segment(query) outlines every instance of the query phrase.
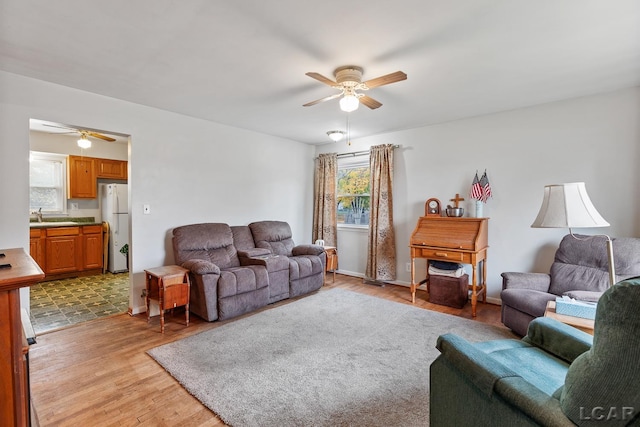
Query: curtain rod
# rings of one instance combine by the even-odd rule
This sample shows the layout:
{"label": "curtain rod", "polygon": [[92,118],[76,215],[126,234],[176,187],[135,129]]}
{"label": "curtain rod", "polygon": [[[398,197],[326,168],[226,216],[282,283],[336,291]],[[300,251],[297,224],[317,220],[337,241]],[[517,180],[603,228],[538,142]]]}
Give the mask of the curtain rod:
{"label": "curtain rod", "polygon": [[[364,150],[362,151],[345,153],[341,153],[337,154],[338,159],[339,158],[344,157],[349,157],[349,156],[353,157],[371,154],[369,150]],[[401,145],[393,145],[393,149],[401,147],[399,146]]]}

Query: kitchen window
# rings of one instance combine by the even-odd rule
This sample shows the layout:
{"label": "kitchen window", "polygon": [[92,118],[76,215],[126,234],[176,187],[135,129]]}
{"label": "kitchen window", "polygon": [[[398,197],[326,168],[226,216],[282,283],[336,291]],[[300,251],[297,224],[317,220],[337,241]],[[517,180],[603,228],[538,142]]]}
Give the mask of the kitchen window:
{"label": "kitchen window", "polygon": [[367,228],[369,224],[369,203],[370,197],[369,193],[370,179],[370,175],[369,156],[356,158],[346,158],[338,160],[337,193],[337,225]]}
{"label": "kitchen window", "polygon": [[41,209],[42,214],[61,214],[66,213],[66,156],[60,154],[36,152],[30,152],[30,193],[29,197],[31,214]]}

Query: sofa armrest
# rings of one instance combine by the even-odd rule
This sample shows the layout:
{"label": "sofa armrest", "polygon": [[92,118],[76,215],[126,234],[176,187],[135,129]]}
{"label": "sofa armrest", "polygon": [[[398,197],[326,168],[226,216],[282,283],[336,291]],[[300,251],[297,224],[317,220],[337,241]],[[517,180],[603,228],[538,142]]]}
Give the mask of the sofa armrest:
{"label": "sofa armrest", "polygon": [[201,259],[191,259],[182,263],[182,267],[189,269],[191,273],[200,275],[211,274],[215,274],[219,275],[220,271],[219,267],[215,264],[209,261]]}
{"label": "sofa armrest", "polygon": [[519,376],[510,369],[489,356],[461,337],[448,333],[438,337],[436,346],[441,353],[441,357],[445,358],[448,362],[458,370],[486,396],[491,398],[495,384],[500,378]]}
{"label": "sofa armrest", "polygon": [[587,333],[565,324],[555,319],[547,317],[541,317],[533,320],[529,325],[527,334],[523,339],[523,341],[542,349],[570,363],[577,357],[591,348],[593,341],[593,337]]}
{"label": "sofa armrest", "polygon": [[248,257],[246,258],[261,256],[270,255],[271,253],[272,252],[268,249],[264,248],[248,248],[250,249],[238,250],[237,252],[239,257]]}
{"label": "sofa armrest", "polygon": [[264,255],[252,257],[239,257],[241,266],[257,265],[265,267],[269,273],[277,271],[288,270],[289,268],[289,258],[285,256],[276,255],[268,254],[269,255]]}
{"label": "sofa armrest", "polygon": [[553,427],[575,427],[575,424],[566,416],[562,410],[559,399],[548,395],[521,377],[510,377],[502,379],[496,384],[495,389],[496,395],[500,396],[506,403],[515,408],[533,420],[538,425]]}
{"label": "sofa armrest", "polygon": [[548,292],[551,281],[550,275],[545,273],[532,273],[510,272],[505,272],[501,274],[503,280],[502,289],[529,289],[544,292]]}
{"label": "sofa armrest", "polygon": [[324,247],[317,245],[309,244],[304,245],[298,245],[292,249],[292,256],[305,255],[321,255],[324,251]]}

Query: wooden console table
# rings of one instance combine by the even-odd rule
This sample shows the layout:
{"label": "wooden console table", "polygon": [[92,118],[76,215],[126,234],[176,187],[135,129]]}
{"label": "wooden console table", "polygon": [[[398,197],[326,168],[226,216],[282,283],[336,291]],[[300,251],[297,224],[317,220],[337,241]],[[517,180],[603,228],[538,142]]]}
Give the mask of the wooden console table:
{"label": "wooden console table", "polygon": [[11,264],[10,268],[0,268],[0,355],[0,420],[0,426],[26,426],[30,424],[29,415],[29,408],[30,404],[27,365],[28,346],[22,325],[20,306],[20,288],[31,286],[44,278],[44,274],[36,262],[22,248],[0,249],[0,264]]}
{"label": "wooden console table", "polygon": [[[476,317],[476,307],[478,296],[482,295],[482,301],[486,303],[486,263],[488,243],[488,218],[468,218],[425,216],[419,218],[417,225],[411,236],[410,242],[411,258],[411,284],[412,302],[415,303],[416,288],[420,285],[415,281],[415,258],[430,260],[446,261],[473,265],[472,282],[469,286],[471,293],[472,316]],[[478,266],[482,262],[482,280],[478,282]],[[426,280],[428,280],[428,267]]]}

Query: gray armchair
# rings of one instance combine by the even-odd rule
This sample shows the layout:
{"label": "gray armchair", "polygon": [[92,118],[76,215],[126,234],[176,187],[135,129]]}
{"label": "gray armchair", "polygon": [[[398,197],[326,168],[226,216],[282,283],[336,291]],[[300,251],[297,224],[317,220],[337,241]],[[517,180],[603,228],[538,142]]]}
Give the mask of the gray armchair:
{"label": "gray armchair", "polygon": [[607,290],[600,299],[597,306],[594,337],[550,318],[538,318],[530,323],[527,335],[521,340],[499,340],[480,343],[470,343],[450,333],[439,337],[437,346],[441,353],[430,367],[430,424],[434,426],[552,426],[595,425],[640,426],[640,371],[637,364],[640,359],[640,317],[637,313],[640,305],[640,278],[636,277],[619,283]]}
{"label": "gray armchair", "polygon": [[[503,324],[522,336],[526,334],[529,323],[535,318],[543,316],[548,301],[555,300],[558,296],[567,295],[577,299],[596,302],[609,286],[608,263],[606,248],[606,238],[602,236],[586,236],[576,235],[578,239],[568,235],[563,238],[557,251],[549,274],[543,273],[530,273],[508,272],[502,273],[503,283],[501,295],[502,305],[502,320]],[[640,238],[614,238],[613,245],[617,281],[640,275]]]}
{"label": "gray armchair", "polygon": [[292,238],[292,233],[288,223],[280,221],[262,221],[249,224],[256,247],[267,249],[274,254],[288,257],[289,263],[289,296],[294,297],[314,291],[322,287],[324,279],[326,260],[326,254],[323,247],[309,244],[296,246]]}

